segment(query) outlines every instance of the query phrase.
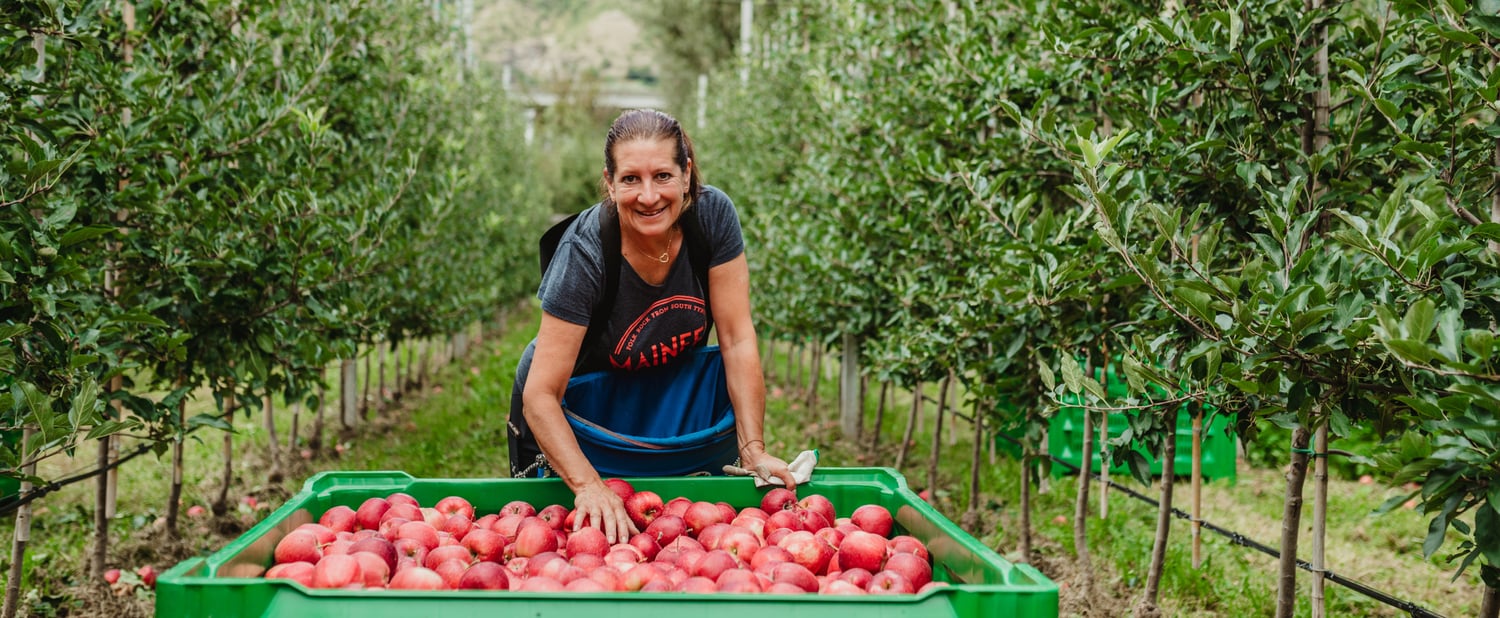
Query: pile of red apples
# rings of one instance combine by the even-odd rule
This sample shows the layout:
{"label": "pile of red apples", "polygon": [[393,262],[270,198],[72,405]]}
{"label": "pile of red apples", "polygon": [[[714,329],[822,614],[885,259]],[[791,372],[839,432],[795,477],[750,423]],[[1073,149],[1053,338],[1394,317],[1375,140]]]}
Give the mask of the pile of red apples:
{"label": "pile of red apples", "polygon": [[336,506],[323,513],[317,523],[306,523],[287,533],[274,549],[275,564],[264,574],[267,579],[290,579],[312,588],[355,589],[738,593],[858,595],[918,593],[947,584],[934,580],[930,556],[923,542],[909,535],[893,535],[894,521],[890,511],[879,505],[861,505],[839,518],[830,499],[816,494],[799,498],[782,486],[767,491],[759,505],[736,510],[728,504],[675,497],[666,502],[653,491],[635,491],[627,481],[611,478],[605,482],[620,495],[639,533],[612,546],[597,527],[584,526],[575,531],[573,512],[557,503],[539,509],[521,499],[507,504],[498,512],[477,517],[470,501],[451,495],[426,508],[404,492],[370,498],[358,507]]}

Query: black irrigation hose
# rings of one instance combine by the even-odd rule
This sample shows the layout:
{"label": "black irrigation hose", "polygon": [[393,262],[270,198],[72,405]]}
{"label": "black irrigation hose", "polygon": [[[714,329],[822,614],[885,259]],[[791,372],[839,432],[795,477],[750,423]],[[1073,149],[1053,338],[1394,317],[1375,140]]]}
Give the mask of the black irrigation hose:
{"label": "black irrigation hose", "polygon": [[[1407,613],[1416,618],[1440,618],[1444,617],[1413,602],[1401,599],[1325,568],[1321,572],[1327,580]],[[1217,526],[1205,520],[1197,520],[1201,527],[1226,538],[1233,544],[1251,548],[1278,559],[1280,555],[1278,550],[1254,540],[1240,533]],[[1095,471],[1090,474],[1096,480],[1107,483],[1110,487],[1159,509],[1159,501],[1113,481],[1104,481],[1101,473]],[[1048,453],[1047,458],[1076,474],[1081,468]],[[1175,507],[1170,510],[1176,518],[1192,522],[1191,514]],[[1309,572],[1317,572],[1308,561],[1297,559],[1296,567]],[[1024,449],[1025,444],[1013,437],[999,432],[998,436]]]}
{"label": "black irrigation hose", "polygon": [[34,487],[26,493],[8,497],[0,501],[0,517],[8,516],[21,507],[69,485],[89,479],[116,468],[124,463],[154,449],[154,443],[147,443],[141,445],[127,455],[120,457],[106,466],[59,480],[53,481]]}

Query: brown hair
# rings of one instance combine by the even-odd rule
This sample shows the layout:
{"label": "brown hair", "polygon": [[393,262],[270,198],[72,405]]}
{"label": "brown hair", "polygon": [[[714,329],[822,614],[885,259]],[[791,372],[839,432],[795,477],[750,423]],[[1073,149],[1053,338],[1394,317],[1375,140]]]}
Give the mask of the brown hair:
{"label": "brown hair", "polygon": [[[616,144],[642,140],[668,140],[675,144],[675,162],[689,177],[688,189],[685,198],[686,205],[690,205],[699,195],[701,190],[700,175],[695,164],[692,170],[687,169],[689,160],[696,162],[692,142],[679,122],[667,113],[652,109],[627,110],[615,120],[608,131],[604,145],[605,173],[612,180],[616,171],[616,163],[613,150]],[[607,186],[606,191],[606,206],[613,207],[613,202],[607,196]]]}

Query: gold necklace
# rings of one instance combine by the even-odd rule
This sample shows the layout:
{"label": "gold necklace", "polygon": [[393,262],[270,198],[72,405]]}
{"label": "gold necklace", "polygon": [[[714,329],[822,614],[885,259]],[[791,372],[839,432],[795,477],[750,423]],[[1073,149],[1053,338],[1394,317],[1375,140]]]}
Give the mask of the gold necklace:
{"label": "gold necklace", "polygon": [[[668,245],[665,251],[657,258],[656,258],[658,262],[663,263],[667,263],[669,260],[670,249],[674,238],[670,235]],[[675,227],[670,230],[672,231],[676,231]]]}

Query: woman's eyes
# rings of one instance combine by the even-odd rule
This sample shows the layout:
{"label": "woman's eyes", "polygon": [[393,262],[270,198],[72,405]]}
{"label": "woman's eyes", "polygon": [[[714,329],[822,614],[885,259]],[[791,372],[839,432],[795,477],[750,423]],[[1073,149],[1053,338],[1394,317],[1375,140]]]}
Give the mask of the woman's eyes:
{"label": "woman's eyes", "polygon": [[[675,177],[672,173],[662,172],[655,175],[654,180],[658,183],[663,183],[672,181]],[[640,176],[632,175],[626,175],[621,177],[621,182],[628,184],[638,184],[641,180]]]}

